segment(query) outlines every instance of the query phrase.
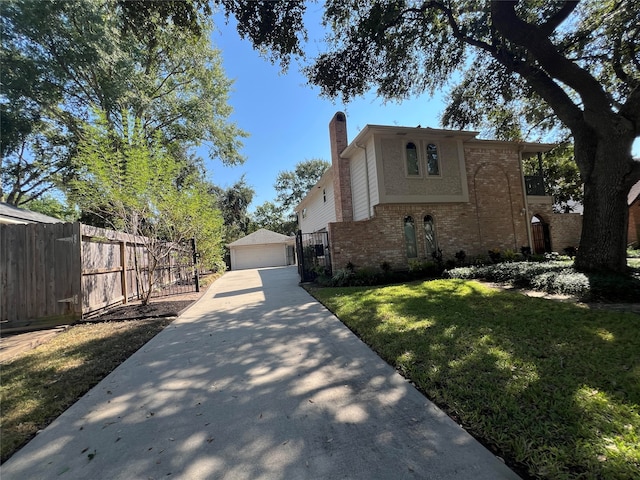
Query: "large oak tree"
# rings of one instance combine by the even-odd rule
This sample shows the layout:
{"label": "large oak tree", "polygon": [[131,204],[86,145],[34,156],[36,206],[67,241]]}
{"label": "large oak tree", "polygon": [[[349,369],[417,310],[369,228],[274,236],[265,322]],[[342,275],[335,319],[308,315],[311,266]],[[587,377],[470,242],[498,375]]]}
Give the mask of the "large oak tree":
{"label": "large oak tree", "polygon": [[[574,265],[585,271],[624,271],[626,267],[627,193],[640,178],[640,162],[631,158],[632,143],[640,134],[640,10],[632,0],[543,1],[539,0],[513,1],[442,0],[424,1],[397,0],[393,1],[328,0],[325,4],[324,23],[330,30],[327,40],[328,51],[318,56],[306,69],[309,80],[330,97],[341,96],[347,101],[374,88],[383,99],[405,99],[424,91],[433,91],[448,84],[457,72],[463,72],[460,84],[455,88],[448,123],[459,125],[472,122],[478,113],[464,109],[470,105],[465,100],[476,94],[468,89],[481,89],[481,95],[500,107],[499,98],[508,103],[536,99],[570,131],[574,143],[575,157],[584,187],[584,219],[580,248]],[[306,36],[304,22],[305,2],[241,2],[218,0],[228,13],[239,20],[239,33],[261,48],[269,49],[272,59],[287,62],[291,56],[301,56]],[[463,74],[465,70],[474,72],[476,82]]]}

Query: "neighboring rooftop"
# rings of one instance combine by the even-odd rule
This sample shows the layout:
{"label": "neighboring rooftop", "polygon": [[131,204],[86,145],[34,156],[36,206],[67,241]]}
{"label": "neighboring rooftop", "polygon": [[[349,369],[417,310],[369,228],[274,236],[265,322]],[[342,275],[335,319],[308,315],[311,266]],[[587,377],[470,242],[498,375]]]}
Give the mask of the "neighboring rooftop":
{"label": "neighboring rooftop", "polygon": [[45,223],[64,223],[62,220],[39,213],[24,209],[19,208],[4,202],[0,202],[0,223],[9,224]]}

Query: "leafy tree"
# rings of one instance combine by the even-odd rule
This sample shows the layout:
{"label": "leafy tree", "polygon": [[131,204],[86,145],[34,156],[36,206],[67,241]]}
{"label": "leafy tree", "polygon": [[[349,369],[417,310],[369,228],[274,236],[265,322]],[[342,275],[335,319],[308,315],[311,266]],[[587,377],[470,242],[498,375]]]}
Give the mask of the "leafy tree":
{"label": "leafy tree", "polygon": [[[84,212],[88,212],[101,219],[111,228],[142,239],[147,258],[147,262],[136,261],[137,274],[143,293],[142,303],[148,303],[156,278],[154,273],[158,265],[176,252],[177,245],[193,237],[197,238],[201,251],[206,252],[205,262],[214,264],[220,261],[222,250],[221,234],[222,220],[220,213],[212,208],[213,199],[209,194],[205,184],[198,178],[191,178],[178,188],[175,179],[182,165],[172,157],[159,139],[149,145],[139,121],[130,118],[130,123],[125,122],[122,134],[113,130],[104,116],[100,116],[97,125],[87,127],[85,136],[79,146],[79,152],[76,160],[81,180],[72,181],[70,187],[72,198]],[[148,265],[148,271],[142,271],[141,264]]]}
{"label": "leafy tree", "polygon": [[[331,0],[325,3],[324,23],[332,30],[328,39],[329,51],[320,55],[306,69],[310,82],[320,86],[323,93],[331,98],[341,94],[345,102],[374,88],[384,99],[404,99],[418,93],[443,88],[460,69],[468,71],[453,92],[447,123],[462,126],[478,122],[474,89],[488,101],[491,114],[508,129],[518,125],[507,113],[510,105],[530,98],[539,99],[540,105],[532,120],[545,129],[545,118],[556,118],[572,135],[575,158],[584,186],[584,220],[580,247],[575,262],[577,268],[587,271],[626,271],[626,196],[632,185],[640,179],[640,163],[632,159],[631,146],[640,133],[640,11],[635,2],[622,0],[599,0],[548,2],[533,1],[383,1]],[[263,48],[270,48],[274,59],[300,55],[305,33],[303,18],[306,4],[302,2],[270,3],[221,1],[228,13],[239,19],[239,33]],[[276,24],[275,34],[269,36],[267,26]]]}
{"label": "leafy tree", "polygon": [[[22,198],[36,198],[38,192],[31,188],[35,183],[41,192],[55,185],[56,175],[73,173],[68,162],[87,122],[93,121],[95,108],[102,112],[111,128],[122,131],[129,115],[138,120],[147,139],[158,138],[175,157],[187,164],[193,159],[187,153],[192,146],[209,145],[209,155],[232,165],[244,161],[239,153],[240,139],[245,134],[229,121],[228,94],[231,82],[224,76],[218,51],[211,48],[209,38],[213,25],[204,15],[210,12],[206,3],[200,0],[162,2],[147,0],[133,2],[125,0],[55,0],[37,3],[31,0],[8,0],[0,3],[3,40],[0,55],[3,68],[3,78],[0,91],[2,123],[0,143],[3,161],[3,188],[17,205]],[[46,163],[39,160],[37,149],[57,150],[57,156]],[[30,169],[30,182],[11,174],[26,171],[24,164],[39,163],[39,167]]]}
{"label": "leafy tree", "polygon": [[14,151],[7,155],[3,155],[0,160],[0,200],[13,205],[26,207],[31,203],[39,199],[42,195],[68,180],[70,174],[72,170],[71,157],[74,149],[68,147],[75,142],[68,135],[62,134],[43,122],[39,122],[32,126],[28,134],[19,139],[19,143]]}
{"label": "leafy tree", "polygon": [[321,159],[310,159],[296,163],[294,171],[283,171],[278,174],[274,187],[277,193],[276,200],[284,211],[289,212],[303,199],[310,190],[320,179],[324,173],[329,168],[330,163]]}
{"label": "leafy tree", "polygon": [[297,221],[295,217],[285,211],[282,206],[278,205],[274,202],[266,201],[261,205],[257,206],[253,215],[253,225],[256,229],[263,228],[286,235],[290,235],[296,232],[297,228]]}
{"label": "leafy tree", "polygon": [[76,210],[65,201],[47,194],[28,203],[28,210],[41,213],[67,222],[73,222],[78,220],[79,212]]}
{"label": "leafy tree", "polygon": [[554,196],[554,210],[558,213],[568,213],[574,211],[583,200],[583,189],[578,168],[574,158],[572,144],[561,144],[550,152],[546,154],[542,160],[542,173],[537,157],[531,157],[523,161],[524,175],[537,175],[542,174],[548,194]]}
{"label": "leafy tree", "polygon": [[225,233],[225,242],[230,243],[250,233],[251,224],[251,220],[248,212],[248,208],[253,199],[255,192],[246,182],[244,174],[235,184],[225,189],[213,186],[210,192],[215,195],[217,199],[217,205],[221,212],[224,223]]}

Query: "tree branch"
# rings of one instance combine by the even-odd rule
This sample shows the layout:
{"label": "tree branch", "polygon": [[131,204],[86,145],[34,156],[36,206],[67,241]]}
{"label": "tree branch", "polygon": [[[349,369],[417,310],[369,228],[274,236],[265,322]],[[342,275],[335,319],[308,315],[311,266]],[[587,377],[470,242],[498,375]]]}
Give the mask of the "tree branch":
{"label": "tree branch", "polygon": [[568,18],[568,17],[575,9],[578,5],[579,1],[565,1],[562,7],[552,16],[543,24],[538,27],[545,36],[549,37],[561,23]]}
{"label": "tree branch", "polygon": [[[556,79],[573,89],[581,96],[585,109],[594,112],[606,112],[610,110],[610,99],[597,80],[586,71],[560,54],[550,40],[541,29],[522,20],[515,14],[515,1],[506,1],[492,0],[491,4],[492,20],[498,31],[502,33],[507,40],[526,49],[535,59],[550,78]],[[603,117],[601,120],[606,121]]]}
{"label": "tree branch", "polygon": [[634,126],[635,136],[640,136],[640,86],[636,86],[627,98],[626,102],[622,106],[619,111],[620,115],[632,122]]}
{"label": "tree branch", "polygon": [[422,14],[431,7],[442,12],[445,16],[455,38],[471,46],[479,48],[492,54],[494,54],[496,50],[495,46],[466,35],[462,30],[456,19],[452,9],[439,1],[429,1],[422,4],[422,6],[418,8],[409,8],[403,11],[398,18],[398,23],[405,13],[418,13]]}

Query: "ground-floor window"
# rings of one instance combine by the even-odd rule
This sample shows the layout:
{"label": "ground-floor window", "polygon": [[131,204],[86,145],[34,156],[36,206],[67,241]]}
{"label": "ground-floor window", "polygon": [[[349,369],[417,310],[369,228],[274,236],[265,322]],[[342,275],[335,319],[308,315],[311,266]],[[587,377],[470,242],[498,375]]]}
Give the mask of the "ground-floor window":
{"label": "ground-floor window", "polygon": [[437,252],[437,245],[435,228],[433,216],[427,214],[424,218],[424,227],[426,258],[428,259],[432,258],[433,253]]}
{"label": "ground-floor window", "polygon": [[410,216],[406,216],[404,219],[404,227],[405,241],[407,257],[410,258],[417,258],[416,236],[415,229],[415,224],[413,218]]}

